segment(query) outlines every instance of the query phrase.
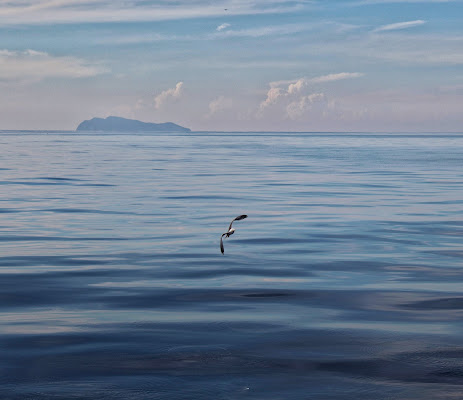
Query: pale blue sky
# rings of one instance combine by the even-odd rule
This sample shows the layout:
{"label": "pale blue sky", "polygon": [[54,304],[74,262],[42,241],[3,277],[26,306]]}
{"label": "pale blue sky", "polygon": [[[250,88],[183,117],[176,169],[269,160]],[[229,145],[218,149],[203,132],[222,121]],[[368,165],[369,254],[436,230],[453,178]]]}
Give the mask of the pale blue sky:
{"label": "pale blue sky", "polygon": [[84,119],[113,115],[153,122],[171,121],[198,130],[365,131],[463,131],[463,0],[439,0],[222,0],[0,0],[0,129],[73,129]]}

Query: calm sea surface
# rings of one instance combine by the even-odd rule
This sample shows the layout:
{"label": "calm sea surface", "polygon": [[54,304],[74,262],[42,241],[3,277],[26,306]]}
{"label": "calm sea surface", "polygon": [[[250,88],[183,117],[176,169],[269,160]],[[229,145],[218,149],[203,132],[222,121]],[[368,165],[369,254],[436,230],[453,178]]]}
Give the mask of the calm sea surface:
{"label": "calm sea surface", "polygon": [[[298,400],[303,399],[458,399],[463,393],[463,135],[239,134],[88,135],[67,133],[2,133],[0,139],[0,399],[135,399],[139,400],[222,399]],[[235,222],[236,233],[225,241],[225,255],[220,254],[219,243],[232,218],[247,213],[248,219]]]}

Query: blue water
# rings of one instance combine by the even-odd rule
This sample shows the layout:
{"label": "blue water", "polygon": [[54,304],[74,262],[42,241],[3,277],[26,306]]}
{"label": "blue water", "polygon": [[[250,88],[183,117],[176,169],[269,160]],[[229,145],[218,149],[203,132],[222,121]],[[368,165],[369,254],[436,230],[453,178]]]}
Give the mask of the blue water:
{"label": "blue water", "polygon": [[[172,134],[142,135],[4,132],[0,137],[0,399],[257,399],[261,400],[322,399],[456,399],[463,392],[463,135],[313,134]],[[232,218],[243,213],[250,217],[234,223],[236,233],[225,241],[225,255],[220,254],[219,240]]]}

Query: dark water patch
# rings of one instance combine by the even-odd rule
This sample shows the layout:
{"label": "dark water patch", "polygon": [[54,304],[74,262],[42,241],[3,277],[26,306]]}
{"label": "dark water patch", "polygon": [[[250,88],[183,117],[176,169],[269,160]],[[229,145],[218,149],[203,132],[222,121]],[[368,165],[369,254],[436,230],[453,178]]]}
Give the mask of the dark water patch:
{"label": "dark water patch", "polygon": [[4,241],[4,242],[43,241],[84,241],[127,241],[150,240],[157,240],[170,238],[172,237],[146,237],[142,238],[136,237],[85,237],[77,237],[55,236],[40,236],[12,235],[0,235],[0,242]]}
{"label": "dark water patch", "polygon": [[[140,289],[136,289],[126,290],[118,296],[106,295],[101,295],[100,300],[109,306],[124,309],[144,309],[167,308],[201,309],[205,306],[208,308],[213,309],[218,306],[225,306],[227,310],[236,309],[242,309],[243,305],[248,301],[268,300],[280,301],[280,297],[258,297],[256,298],[244,296],[249,293],[264,293],[267,291],[255,290],[244,291],[234,290],[196,289],[189,289],[151,290],[138,288]],[[296,293],[290,290],[287,297],[291,294],[294,301],[306,299],[315,295],[311,293]]]}
{"label": "dark water patch", "polygon": [[62,213],[66,214],[67,213],[74,214],[72,213],[78,214],[82,213],[83,214],[90,214],[113,215],[122,215],[143,216],[148,216],[152,217],[157,216],[155,217],[164,216],[168,215],[165,213],[142,213],[130,211],[125,211],[103,210],[95,209],[73,208],[48,208],[50,209],[45,209],[29,210],[36,212],[45,212]]}
{"label": "dark water patch", "polygon": [[292,305],[303,305],[307,307],[321,307],[352,311],[379,310],[392,309],[398,301],[403,303],[403,296],[395,292],[395,296],[385,297],[379,292],[368,291],[316,290],[309,291],[299,290],[286,290],[252,289],[243,290],[217,289],[161,289],[132,288],[126,289],[117,296],[101,293],[99,301],[105,303],[108,307],[128,309],[147,309],[166,308],[202,309],[206,307],[212,309],[217,306],[226,306],[230,311],[234,307],[240,309],[255,302],[262,302]]}
{"label": "dark water patch", "polygon": [[381,220],[382,224],[390,225],[405,226],[426,227],[439,225],[444,226],[450,225],[451,226],[455,225],[456,226],[463,226],[463,220],[456,218],[452,220],[435,220],[435,219],[423,221],[405,221],[407,220],[399,221],[395,220],[393,221],[382,221]]}
{"label": "dark water patch", "polygon": [[161,198],[169,200],[209,200],[213,199],[220,200],[240,200],[243,198],[241,197],[221,195],[215,195],[209,194],[207,195],[190,195],[168,196],[161,196]]}
{"label": "dark water patch", "polygon": [[[17,308],[65,307],[70,310],[127,310],[164,311],[183,310],[183,312],[248,312],[254,307],[259,306],[264,315],[272,316],[275,306],[284,307],[295,312],[295,306],[304,308],[308,314],[319,315],[318,309],[336,310],[338,322],[349,321],[375,322],[382,321],[393,324],[410,323],[414,321],[452,321],[455,316],[434,314],[433,310],[461,309],[461,301],[452,303],[452,307],[432,304],[426,309],[426,303],[416,306],[419,295],[405,292],[342,290],[282,290],[257,288],[244,290],[214,289],[166,288],[162,287],[162,279],[152,285],[126,287],[125,283],[130,282],[132,274],[140,274],[139,270],[106,270],[83,272],[60,272],[43,274],[14,274],[5,276],[0,285],[0,306],[3,310]],[[425,320],[420,313],[412,313],[411,310],[428,311]]]}
{"label": "dark water patch", "polygon": [[1,275],[0,286],[0,308],[6,310],[21,307],[33,308],[54,307],[67,307],[71,309],[80,309],[87,308],[99,309],[112,306],[108,302],[101,300],[101,296],[107,296],[116,291],[112,288],[94,286],[108,280],[125,282],[134,274],[140,274],[139,270],[126,268],[124,269],[105,269],[61,271],[42,273],[13,273]]}
{"label": "dark water patch", "polygon": [[342,234],[330,234],[320,233],[316,236],[318,239],[322,238],[324,239],[347,240],[363,242],[364,243],[369,241],[391,243],[396,243],[414,245],[422,245],[423,242],[415,240],[404,239],[388,237],[374,235],[372,234],[368,235],[356,234],[349,232]]}
{"label": "dark water patch", "polygon": [[5,274],[1,275],[2,279],[0,287],[5,288],[16,286],[22,286],[17,291],[25,291],[29,290],[29,285],[33,290],[36,283],[40,285],[45,284],[52,286],[69,286],[82,285],[86,286],[91,283],[104,281],[108,279],[115,279],[119,277],[126,278],[135,273],[140,273],[139,269],[128,268],[96,269],[70,270],[60,270],[52,272],[22,272]]}
{"label": "dark water patch", "polygon": [[289,296],[291,295],[287,293],[276,292],[278,293],[270,292],[268,293],[251,293],[245,294],[242,296],[246,297],[259,298],[276,297]]}
{"label": "dark water patch", "polygon": [[[353,193],[347,190],[345,191],[298,191],[294,193],[298,195],[299,195],[329,198],[330,197],[336,198],[345,197],[357,197],[360,195],[357,193]],[[314,203],[308,203],[311,205]]]}
{"label": "dark water patch", "polygon": [[56,180],[52,180],[34,181],[23,181],[19,180],[15,181],[14,180],[6,181],[0,181],[0,185],[14,185],[35,186],[52,186],[67,185],[87,187],[111,187],[118,186],[113,184],[95,183],[74,183],[73,180]]}
{"label": "dark water patch", "polygon": [[65,185],[69,183],[67,182],[51,182],[47,181],[43,182],[25,181],[16,181],[10,180],[12,181],[0,181],[0,185],[15,185],[36,186],[46,186],[61,185]]}
{"label": "dark water patch", "polygon": [[300,203],[291,202],[291,207],[313,207],[334,208],[340,208],[338,209],[347,208],[371,208],[375,207],[374,205],[364,204],[344,204],[322,203],[316,203],[312,202]]}
{"label": "dark water patch", "polygon": [[377,271],[396,266],[396,264],[388,262],[373,260],[369,261],[361,260],[341,260],[337,261],[330,261],[319,263],[315,263],[317,262],[307,264],[307,268],[314,271],[347,271],[351,272],[360,271]]}
{"label": "dark water patch", "polygon": [[200,279],[229,276],[251,276],[274,277],[301,277],[314,276],[310,272],[292,268],[286,268],[283,270],[264,268],[257,268],[226,268],[214,269],[186,270],[177,272],[165,271],[168,275],[164,278],[172,279],[176,278],[189,279]]}
{"label": "dark water patch", "polygon": [[262,238],[237,239],[233,238],[233,242],[238,243],[244,243],[262,245],[276,245],[281,244],[281,245],[293,243],[309,243],[309,240],[307,239],[284,237],[279,238],[277,237],[268,237],[266,238],[264,237]]}
{"label": "dark water patch", "polygon": [[463,297],[451,297],[449,298],[441,298],[416,302],[412,303],[403,304],[400,306],[407,309],[424,310],[422,311],[439,310],[463,310]]}
{"label": "dark water patch", "polygon": [[[122,330],[94,334],[44,335],[25,337],[6,337],[5,342],[9,349],[3,358],[10,364],[2,376],[1,381],[21,383],[43,381],[48,382],[89,378],[95,381],[109,375],[123,377],[146,376],[152,380],[160,376],[182,377],[197,381],[203,377],[211,382],[239,375],[254,383],[259,376],[277,380],[283,373],[287,385],[294,380],[300,380],[302,392],[293,393],[292,399],[305,398],[302,394],[307,392],[307,383],[312,380],[329,379],[339,382],[339,376],[369,381],[376,380],[391,383],[436,383],[444,385],[461,385],[463,365],[460,348],[455,351],[411,352],[406,350],[412,338],[403,338],[395,341],[391,338],[315,330],[298,331],[284,330],[267,330],[265,336],[258,330],[248,329],[242,333],[232,330],[226,331],[218,330],[212,325],[179,324],[168,326],[160,324],[151,328],[146,326],[141,331],[131,330],[128,337],[122,326]],[[172,398],[177,398],[178,389],[171,386],[169,393]],[[342,350],[333,348],[335,342],[343,346]],[[167,337],[176,345],[169,347]],[[184,334],[191,329],[191,337]],[[381,356],[381,347],[387,352]],[[358,354],[358,358],[352,358],[352,354]],[[263,398],[272,398],[266,393]]]}
{"label": "dark water patch", "polygon": [[463,200],[461,199],[456,199],[452,200],[445,200],[431,201],[429,200],[416,203],[417,204],[421,204],[440,205],[450,205],[463,204]]}
{"label": "dark water patch", "polygon": [[[269,183],[264,183],[264,186],[268,186],[287,187],[294,187],[294,186],[298,187],[301,185],[292,183],[278,182],[267,182]],[[316,193],[320,193],[318,192],[313,192]],[[307,193],[309,193],[308,191]]]}
{"label": "dark water patch", "polygon": [[36,266],[40,265],[47,266],[65,266],[69,267],[76,266],[99,265],[105,265],[111,262],[100,257],[90,256],[91,257],[81,256],[77,256],[65,255],[67,256],[52,255],[46,256],[35,255],[31,256],[8,256],[0,257],[0,267],[9,267],[32,266]]}
{"label": "dark water patch", "polygon": [[461,348],[449,351],[421,352],[409,352],[405,351],[400,353],[390,354],[388,358],[377,358],[362,360],[339,361],[318,363],[317,368],[321,369],[353,376],[370,378],[385,379],[392,381],[406,382],[437,383],[442,384],[463,385],[463,362],[461,356]]}
{"label": "dark water patch", "polygon": [[365,171],[352,171],[346,172],[350,175],[358,175],[362,176],[371,175],[375,176],[377,175],[392,176],[413,177],[417,176],[417,173],[407,171],[387,170],[379,170],[373,169],[375,170]]}
{"label": "dark water patch", "polygon": [[80,213],[99,214],[118,215],[143,215],[141,214],[134,213],[132,212],[120,211],[98,210],[94,209],[72,208],[49,208],[51,209],[47,209],[35,210],[38,211],[48,212],[61,213]]}
{"label": "dark water patch", "polygon": [[92,184],[90,183],[86,184],[79,184],[75,186],[79,186],[96,187],[114,187],[119,186],[114,184],[95,183]]}
{"label": "dark water patch", "polygon": [[21,212],[21,210],[12,208],[0,208],[0,214],[12,213],[16,213]]}
{"label": "dark water patch", "polygon": [[[66,306],[77,309],[81,308],[83,304],[87,304],[91,302],[95,302],[96,298],[91,299],[91,296],[96,290],[83,287],[59,286],[60,287],[52,286],[50,281],[39,282],[35,281],[33,285],[29,285],[26,290],[12,287],[2,287],[0,295],[0,308],[4,310],[24,307],[28,308]],[[22,285],[23,281],[17,279],[16,283]]]}
{"label": "dark water patch", "polygon": [[356,183],[358,184],[353,184],[354,187],[363,188],[383,189],[393,189],[397,187],[398,186],[393,185],[379,184],[375,184],[369,183],[371,184],[363,183]]}
{"label": "dark water patch", "polygon": [[375,260],[368,261],[360,260],[338,260],[340,261],[314,262],[301,263],[300,266],[308,269],[313,272],[338,271],[343,271],[349,273],[354,273],[377,274],[376,283],[380,283],[389,278],[381,274],[400,274],[400,280],[404,282],[411,280],[415,282],[451,282],[458,278],[460,274],[460,269],[453,267],[445,267],[439,264],[426,263],[417,261],[413,263],[390,262]]}
{"label": "dark water patch", "polygon": [[463,258],[463,251],[461,250],[425,250],[425,252],[432,254],[449,257],[456,258]]}
{"label": "dark water patch", "polygon": [[83,179],[74,178],[56,177],[39,177],[35,178],[29,178],[32,179],[38,179],[56,181],[63,181],[68,182],[79,181],[83,181]]}

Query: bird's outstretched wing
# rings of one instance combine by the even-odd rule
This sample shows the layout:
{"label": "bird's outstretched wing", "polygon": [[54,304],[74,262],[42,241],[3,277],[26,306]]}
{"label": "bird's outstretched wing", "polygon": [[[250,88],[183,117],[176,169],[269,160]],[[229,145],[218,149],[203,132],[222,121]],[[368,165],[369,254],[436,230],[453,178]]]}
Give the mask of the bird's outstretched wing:
{"label": "bird's outstretched wing", "polygon": [[232,220],[229,226],[228,231],[230,231],[232,227],[233,222],[239,220],[241,220],[247,218],[247,215],[241,215],[237,217]]}
{"label": "bird's outstretched wing", "polygon": [[224,254],[223,238],[226,234],[225,232],[224,234],[222,234],[220,241],[220,245],[221,253]]}

